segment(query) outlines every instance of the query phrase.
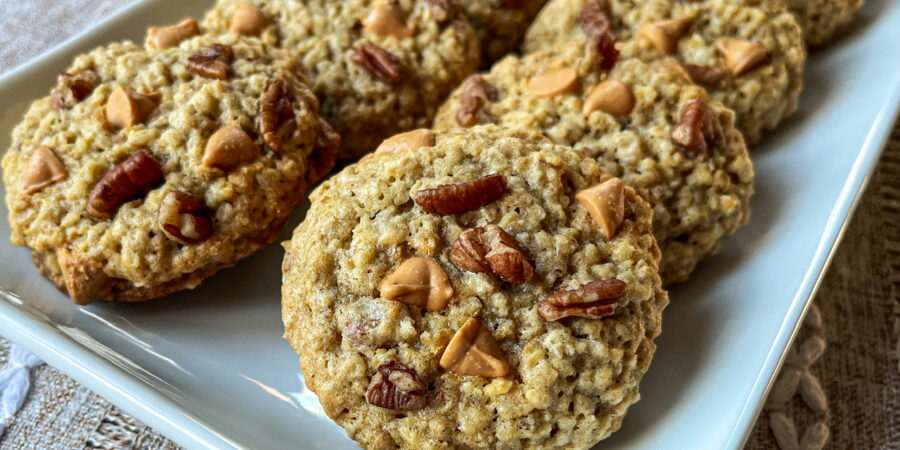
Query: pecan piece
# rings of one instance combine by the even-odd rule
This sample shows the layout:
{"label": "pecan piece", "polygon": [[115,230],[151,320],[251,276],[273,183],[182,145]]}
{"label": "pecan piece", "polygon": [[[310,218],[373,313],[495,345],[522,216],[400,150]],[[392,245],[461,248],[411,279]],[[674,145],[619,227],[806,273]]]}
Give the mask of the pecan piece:
{"label": "pecan piece", "polygon": [[359,65],[375,78],[389,84],[396,84],[402,81],[403,77],[403,68],[402,64],[398,58],[386,50],[374,44],[369,43],[365,43],[357,49],[350,57],[351,61]]}
{"label": "pecan piece", "polygon": [[498,94],[497,89],[480,75],[470,75],[462,85],[459,102],[460,108],[456,116],[457,123],[461,126],[466,127],[471,127],[478,123],[483,119],[489,121],[489,113],[483,110],[484,106],[489,102],[493,102],[497,100]]}
{"label": "pecan piece", "polygon": [[95,216],[102,218],[109,218],[113,216],[122,204],[141,197],[165,181],[161,165],[144,149],[138,151],[109,171],[100,179],[90,192],[87,205],[88,211]]}
{"label": "pecan piece", "polygon": [[165,235],[175,241],[185,245],[191,245],[208,239],[213,233],[213,226],[211,216],[211,212],[202,201],[190,194],[176,190],[167,193],[163,199],[158,212],[158,222]]}
{"label": "pecan piece", "polygon": [[489,328],[484,326],[476,318],[469,318],[450,340],[441,357],[439,365],[446,370],[462,375],[480,376],[489,378],[504,377],[509,373],[510,369],[504,355]]}
{"label": "pecan piece", "polygon": [[471,228],[463,231],[454,242],[451,254],[451,261],[461,270],[479,273],[485,273],[494,278],[504,281],[519,284],[525,283],[532,278],[534,271],[533,266],[529,261],[526,252],[514,238],[499,226],[492,224],[481,227]]}
{"label": "pecan piece", "polygon": [[318,132],[315,145],[313,151],[308,158],[309,169],[308,176],[309,183],[314,183],[320,180],[334,167],[338,150],[341,145],[341,137],[327,121],[321,117],[318,117]]}
{"label": "pecan piece", "polygon": [[587,39],[588,48],[593,52],[600,57],[599,66],[600,70],[609,70],[614,66],[619,57],[619,53],[615,46],[616,36],[612,30],[612,26],[610,18],[607,12],[607,3],[603,0],[589,0],[583,7],[580,15],[581,27]]}
{"label": "pecan piece", "polygon": [[695,83],[707,86],[715,86],[727,75],[725,70],[717,66],[687,64],[683,64],[682,67],[694,83]]}
{"label": "pecan piece", "polygon": [[75,74],[63,73],[57,76],[57,84],[51,95],[51,103],[54,109],[59,110],[71,109],[75,104],[87,97],[100,82],[100,78],[94,71],[86,70]]}
{"label": "pecan piece", "polygon": [[609,279],[590,282],[572,290],[559,290],[546,297],[539,305],[538,310],[541,317],[547,321],[555,321],[565,317],[574,316],[597,319],[613,314],[617,302],[624,296],[627,286],[625,282],[615,279]]}
{"label": "pecan piece", "polygon": [[193,73],[207,78],[220,79],[226,79],[229,71],[229,66],[233,59],[233,50],[229,45],[215,44],[211,45],[202,47],[193,55],[189,57],[186,66],[187,70]]}
{"label": "pecan piece", "polygon": [[420,379],[415,371],[401,365],[395,361],[391,360],[379,365],[369,384],[366,396],[367,403],[383,408],[404,411],[412,411],[421,409],[425,406],[427,386]]}
{"label": "pecan piece", "polygon": [[288,83],[282,79],[277,79],[270,83],[264,95],[259,107],[259,128],[265,144],[275,152],[281,154],[284,150],[284,142],[297,128],[293,106],[293,98]]}
{"label": "pecan piece", "polygon": [[440,186],[436,188],[421,190],[414,195],[414,200],[417,205],[427,212],[440,215],[453,215],[475,210],[491,203],[503,196],[508,191],[505,176],[498,174],[494,174],[472,181]]}
{"label": "pecan piece", "polygon": [[685,104],[681,111],[681,121],[670,130],[670,138],[681,147],[680,148],[692,155],[699,156],[705,156],[713,146],[717,135],[714,113],[704,101],[698,99],[694,99]]}
{"label": "pecan piece", "polygon": [[41,146],[34,151],[31,155],[21,180],[21,188],[22,193],[29,195],[39,191],[50,185],[64,180],[69,176],[66,167],[51,148],[46,146]]}

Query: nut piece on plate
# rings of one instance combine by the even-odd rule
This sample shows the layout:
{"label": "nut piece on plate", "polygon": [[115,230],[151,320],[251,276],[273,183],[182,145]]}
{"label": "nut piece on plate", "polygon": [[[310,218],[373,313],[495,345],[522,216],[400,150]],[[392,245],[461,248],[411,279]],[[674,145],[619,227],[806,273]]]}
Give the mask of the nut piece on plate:
{"label": "nut piece on plate", "polygon": [[208,78],[224,80],[228,77],[229,67],[233,58],[233,51],[229,45],[213,44],[212,45],[200,48],[196,53],[189,57],[185,67],[192,73]]}
{"label": "nut piece on plate", "polygon": [[617,116],[626,116],[634,109],[635,103],[635,99],[629,86],[616,80],[605,80],[592,89],[584,103],[582,112],[585,117],[598,110]]}
{"label": "nut piece on plate", "polygon": [[682,66],[693,82],[706,86],[715,86],[726,77],[727,74],[725,70],[718,66],[706,65],[682,64]]}
{"label": "nut piece on plate", "polygon": [[161,96],[159,93],[142,94],[119,87],[110,94],[104,109],[106,123],[115,129],[123,129],[143,122],[158,106]]}
{"label": "nut piece on plate", "polygon": [[639,31],[639,35],[651,42],[656,49],[665,54],[670,54],[674,53],[678,42],[690,26],[694,19],[689,17],[680,18],[651,22],[642,25]]}
{"label": "nut piece on plate", "polygon": [[440,215],[451,215],[460,214],[478,209],[491,203],[502,197],[507,191],[506,178],[501,174],[495,174],[467,182],[440,186],[436,188],[421,190],[414,195],[414,201],[421,208],[427,212]]}
{"label": "nut piece on plate", "polygon": [[471,228],[463,231],[454,242],[451,257],[452,262],[461,270],[479,273],[485,273],[496,279],[512,283],[520,284],[525,283],[532,278],[534,271],[533,267],[529,261],[525,251],[514,238],[497,225],[490,224],[483,227]]}
{"label": "nut piece on plate", "polygon": [[253,4],[243,4],[236,7],[233,12],[230,19],[229,30],[235,33],[246,36],[254,36],[259,35],[262,30],[268,25],[268,21],[264,14]]}
{"label": "nut piece on plate", "polygon": [[65,180],[68,176],[68,172],[65,166],[51,148],[46,146],[40,146],[30,156],[26,170],[21,180],[20,188],[23,194],[30,195],[41,190],[50,185]]}
{"label": "nut piece on plate", "polygon": [[374,153],[393,153],[416,150],[420,148],[433,146],[435,142],[435,136],[433,131],[429,129],[419,129],[399,134],[389,138],[382,142]]}
{"label": "nut piece on plate", "polygon": [[214,233],[210,211],[203,202],[194,196],[182,191],[172,190],[166,194],[161,203],[158,215],[158,222],[165,235],[171,239],[184,245],[192,245],[207,239]]}
{"label": "nut piece on plate", "polygon": [[271,82],[260,104],[259,119],[260,132],[266,145],[276,153],[282,153],[284,149],[284,140],[290,136],[296,129],[296,119],[293,108],[293,102],[287,82],[282,79]]}
{"label": "nut piece on plate", "polygon": [[601,226],[607,239],[613,239],[624,220],[625,206],[625,184],[620,178],[613,178],[603,183],[581,191],[576,194],[576,198],[587,210],[596,223]]}
{"label": "nut piece on plate", "polygon": [[54,109],[59,110],[64,110],[72,108],[75,104],[87,97],[100,82],[99,76],[93,70],[86,70],[75,74],[63,73],[58,76],[56,85],[51,96],[51,103]]}
{"label": "nut piece on plate", "polygon": [[96,217],[107,219],[113,216],[122,204],[142,197],[156,187],[163,183],[164,177],[161,165],[144,149],[138,151],[106,173],[91,190],[87,205],[88,211]]}
{"label": "nut piece on plate", "polygon": [[762,63],[768,58],[768,51],[763,45],[755,42],[729,38],[723,38],[716,42],[717,49],[723,54],[725,65],[730,72],[735,76],[739,76],[755,68]]}
{"label": "nut piece on plate", "polygon": [[681,111],[681,118],[679,123],[673,126],[670,132],[671,139],[690,155],[697,156],[705,156],[713,146],[717,137],[716,120],[708,105],[702,100],[696,99],[690,101],[684,105]]}
{"label": "nut piece on plate", "polygon": [[370,381],[366,395],[366,401],[370,404],[387,409],[403,411],[412,411],[422,409],[426,403],[427,386],[422,382],[415,371],[401,365],[395,361],[391,360],[379,365],[375,374]]}
{"label": "nut piece on plate", "polygon": [[411,37],[415,32],[415,24],[407,24],[405,15],[395,0],[379,0],[372,9],[368,16],[363,20],[364,30],[368,33],[378,36],[384,37],[391,36],[401,39]]}
{"label": "nut piece on plate", "polygon": [[625,294],[627,287],[626,283],[616,279],[609,279],[590,282],[572,290],[562,290],[554,292],[541,301],[538,309],[541,317],[548,321],[556,321],[565,317],[574,316],[593,319],[597,319],[612,315],[616,304]]}
{"label": "nut piece on plate", "polygon": [[399,84],[403,79],[403,67],[399,59],[388,51],[377,45],[370,43],[366,43],[356,49],[356,50],[351,56],[351,61],[360,66],[372,76],[381,81],[390,84]]}
{"label": "nut piece on plate", "polygon": [[526,85],[526,89],[530,94],[540,97],[551,97],[564,94],[572,91],[577,84],[578,80],[578,74],[572,69],[568,68],[564,68],[539,74],[529,78]]}
{"label": "nut piece on plate", "polygon": [[510,369],[503,353],[489,329],[481,324],[477,318],[469,318],[451,339],[440,359],[439,363],[442,368],[460,375],[478,376],[491,378],[504,377],[509,373]]}
{"label": "nut piece on plate", "polygon": [[155,26],[148,28],[147,33],[149,45],[156,49],[163,50],[177,46],[181,42],[191,37],[200,33],[200,28],[197,22],[191,18],[186,18],[177,24],[164,27],[159,27]]}
{"label": "nut piece on plate", "polygon": [[488,113],[483,111],[484,106],[489,102],[497,101],[498,95],[496,88],[485,80],[483,76],[475,74],[467,78],[460,88],[461,92],[459,101],[460,108],[456,116],[456,120],[459,125],[465,127],[470,127],[476,125],[479,121],[480,116],[488,115]]}
{"label": "nut piece on plate", "polygon": [[252,161],[258,157],[260,152],[257,145],[238,124],[229,124],[219,129],[211,136],[206,144],[202,162],[203,166],[217,168],[227,172],[246,162]]}
{"label": "nut piece on plate", "polygon": [[395,269],[393,273],[384,280],[380,289],[381,296],[386,299],[397,301],[413,306],[423,307],[428,311],[439,311],[445,308],[453,294],[453,289],[445,272],[434,259],[427,257],[414,257],[406,260]]}

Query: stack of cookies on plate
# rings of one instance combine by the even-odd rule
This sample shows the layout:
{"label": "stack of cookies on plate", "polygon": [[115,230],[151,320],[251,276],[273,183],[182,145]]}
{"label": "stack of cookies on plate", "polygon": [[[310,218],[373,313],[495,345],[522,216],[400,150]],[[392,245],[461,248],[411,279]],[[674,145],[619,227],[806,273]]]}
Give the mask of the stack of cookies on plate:
{"label": "stack of cookies on plate", "polygon": [[[664,287],[682,281],[729,236],[748,222],[754,174],[748,149],[797,109],[807,45],[823,45],[845,27],[862,0],[219,0],[199,23],[193,19],[148,29],[145,43],[117,42],[78,56],[46,97],[35,101],[13,133],[13,143],[2,161],[13,244],[29,247],[39,270],[81,306],[97,300],[142,301],[191,287],[274,241],[293,210],[309,199],[311,206],[286,248],[282,305],[286,336],[299,354],[307,385],[317,393],[325,411],[359,443],[369,448],[587,448],[615,431],[638,394],[638,383],[650,364],[668,297]],[[346,166],[307,194],[337,163]]]}

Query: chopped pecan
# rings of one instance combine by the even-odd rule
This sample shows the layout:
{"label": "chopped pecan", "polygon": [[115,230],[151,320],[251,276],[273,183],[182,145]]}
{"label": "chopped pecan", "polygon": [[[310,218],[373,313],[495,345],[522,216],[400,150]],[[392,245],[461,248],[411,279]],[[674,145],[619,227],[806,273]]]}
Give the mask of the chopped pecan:
{"label": "chopped pecan", "polygon": [[259,129],[264,141],[268,147],[277,153],[282,153],[284,149],[284,142],[297,128],[293,106],[293,99],[288,82],[280,78],[270,83],[264,95],[259,107]]}
{"label": "chopped pecan", "polygon": [[609,16],[607,13],[607,5],[605,0],[589,0],[583,7],[580,15],[581,27],[587,39],[587,44],[589,49],[600,57],[599,66],[601,70],[609,70],[614,66],[619,57],[619,53],[615,46],[616,36],[612,30],[612,24]]}
{"label": "chopped pecan", "polygon": [[359,65],[374,77],[389,84],[396,84],[402,81],[403,77],[403,68],[402,64],[398,58],[386,50],[374,44],[369,43],[365,43],[357,49],[351,56],[351,61]]}
{"label": "chopped pecan", "polygon": [[211,216],[211,212],[204,203],[194,196],[178,190],[174,190],[167,193],[163,199],[158,212],[158,222],[165,235],[175,241],[185,245],[191,245],[208,239],[213,233],[213,226]]}
{"label": "chopped pecan", "polygon": [[70,109],[77,103],[87,97],[100,82],[100,78],[94,71],[86,70],[73,75],[66,73],[58,74],[57,84],[52,93],[51,98],[51,103],[54,109],[59,110]]}
{"label": "chopped pecan", "polygon": [[341,137],[327,121],[321,117],[318,117],[318,133],[312,154],[308,157],[309,171],[307,176],[310,183],[314,183],[320,180],[334,167],[337,153],[341,145]]}
{"label": "chopped pecan", "polygon": [[685,104],[681,111],[681,121],[670,130],[670,138],[681,147],[680,148],[692,155],[699,156],[706,155],[713,146],[717,137],[716,120],[713,112],[704,100],[694,99]]}
{"label": "chopped pecan", "polygon": [[459,102],[460,108],[456,116],[457,123],[461,126],[466,127],[470,127],[480,122],[485,116],[489,116],[488,112],[483,110],[486,103],[496,101],[498,96],[497,89],[480,75],[470,75],[462,85]]}
{"label": "chopped pecan", "polygon": [[21,180],[21,188],[22,193],[29,195],[39,191],[50,185],[66,179],[68,175],[66,167],[50,147],[42,146],[36,149],[31,155],[24,173]]}
{"label": "chopped pecan", "polygon": [[555,321],[565,317],[574,316],[598,319],[613,314],[617,302],[624,296],[627,286],[625,282],[615,279],[610,279],[590,282],[572,290],[559,290],[546,297],[539,305],[538,310],[541,317],[547,321]]}
{"label": "chopped pecan", "polygon": [[147,151],[142,149],[136,152],[105,174],[92,189],[89,196],[87,206],[89,213],[101,218],[111,218],[121,205],[127,202],[141,197],[165,181],[161,166]]}
{"label": "chopped pecan", "polygon": [[523,284],[532,278],[534,270],[532,265],[529,261],[525,251],[514,238],[499,226],[492,224],[481,227],[471,228],[463,231],[454,242],[451,254],[451,261],[462,270],[478,273],[485,273],[497,279],[512,283]]}
{"label": "chopped pecan", "polygon": [[717,66],[687,64],[683,64],[682,67],[694,83],[695,83],[707,86],[715,86],[727,75],[725,70]]}
{"label": "chopped pecan", "polygon": [[452,17],[453,11],[453,5],[451,4],[451,0],[428,0],[426,1],[432,12],[432,15],[438,24],[444,24]]}
{"label": "chopped pecan", "polygon": [[392,360],[379,365],[369,384],[366,396],[367,403],[380,407],[393,410],[410,411],[422,409],[426,403],[427,386],[420,379],[415,371],[405,367]]}
{"label": "chopped pecan", "polygon": [[453,215],[475,210],[489,204],[503,196],[507,191],[505,175],[495,174],[471,181],[448,185],[444,185],[431,189],[419,190],[414,196],[414,200],[417,205],[427,212],[440,215]]}
{"label": "chopped pecan", "polygon": [[193,73],[207,78],[220,79],[226,79],[229,71],[229,66],[233,59],[233,51],[231,47],[227,45],[217,44],[211,44],[213,45],[201,47],[198,52],[188,58],[186,65],[187,70]]}

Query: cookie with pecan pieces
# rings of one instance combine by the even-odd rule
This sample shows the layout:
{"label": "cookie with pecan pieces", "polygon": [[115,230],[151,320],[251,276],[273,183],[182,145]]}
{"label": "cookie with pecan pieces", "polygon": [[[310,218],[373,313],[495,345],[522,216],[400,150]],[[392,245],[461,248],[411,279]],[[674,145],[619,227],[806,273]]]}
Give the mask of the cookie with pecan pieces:
{"label": "cookie with pecan pieces", "polygon": [[287,244],[283,268],[283,316],[287,338],[299,354],[304,377],[330,417],[346,429],[350,437],[368,448],[587,448],[617,430],[629,406],[639,399],[638,384],[653,357],[663,309],[669,301],[658,274],[659,251],[652,234],[650,206],[620,180],[603,172],[599,164],[570,148],[555,145],[537,133],[487,126],[438,133],[423,131],[387,143],[389,151],[377,152],[344,169],[313,192],[310,211]]}
{"label": "cookie with pecan pieces", "polygon": [[318,100],[279,50],[256,39],[225,35],[187,36],[164,49],[122,41],[79,55],[47,97],[35,101],[15,130],[2,164],[12,244],[29,247],[40,270],[80,305],[96,300],[141,301],[195,286],[221,268],[228,267],[274,240],[291,212],[306,196],[307,189],[332,168],[340,139],[318,113]]}
{"label": "cookie with pecan pieces", "polygon": [[758,143],[763,135],[795,111],[802,83],[806,52],[800,27],[782,0],[551,0],[536,19],[527,34],[523,45],[526,52],[533,52],[570,41],[581,42],[587,52],[604,48],[596,30],[604,30],[615,39],[615,51],[623,57],[637,57],[649,62],[672,57],[681,63],[696,83],[708,89],[712,97],[735,111],[737,127],[751,146]]}
{"label": "cookie with pecan pieces", "polygon": [[436,117],[435,127],[444,129],[490,123],[508,127],[540,130],[556,143],[574,147],[597,160],[606,171],[623,179],[653,206],[655,234],[663,254],[661,272],[666,284],[685,280],[701,260],[710,256],[719,248],[721,240],[748,222],[754,172],[744,141],[734,125],[734,113],[709,97],[704,89],[692,83],[679,65],[673,59],[647,63],[637,58],[620,58],[609,71],[599,68],[603,58],[593,53],[585,53],[579,43],[571,43],[552,50],[546,50],[520,58],[508,57],[495,65],[489,73],[473,76],[451,95]]}
{"label": "cookie with pecan pieces", "polygon": [[480,60],[477,37],[460,10],[450,2],[418,0],[219,0],[202,23],[208,29],[230,30],[234,33],[258,35],[265,43],[282,46],[297,62],[322,102],[322,112],[343,138],[343,146],[339,153],[340,160],[353,160],[371,151],[384,139],[398,132],[428,125],[441,101],[459,82],[478,67]]}

